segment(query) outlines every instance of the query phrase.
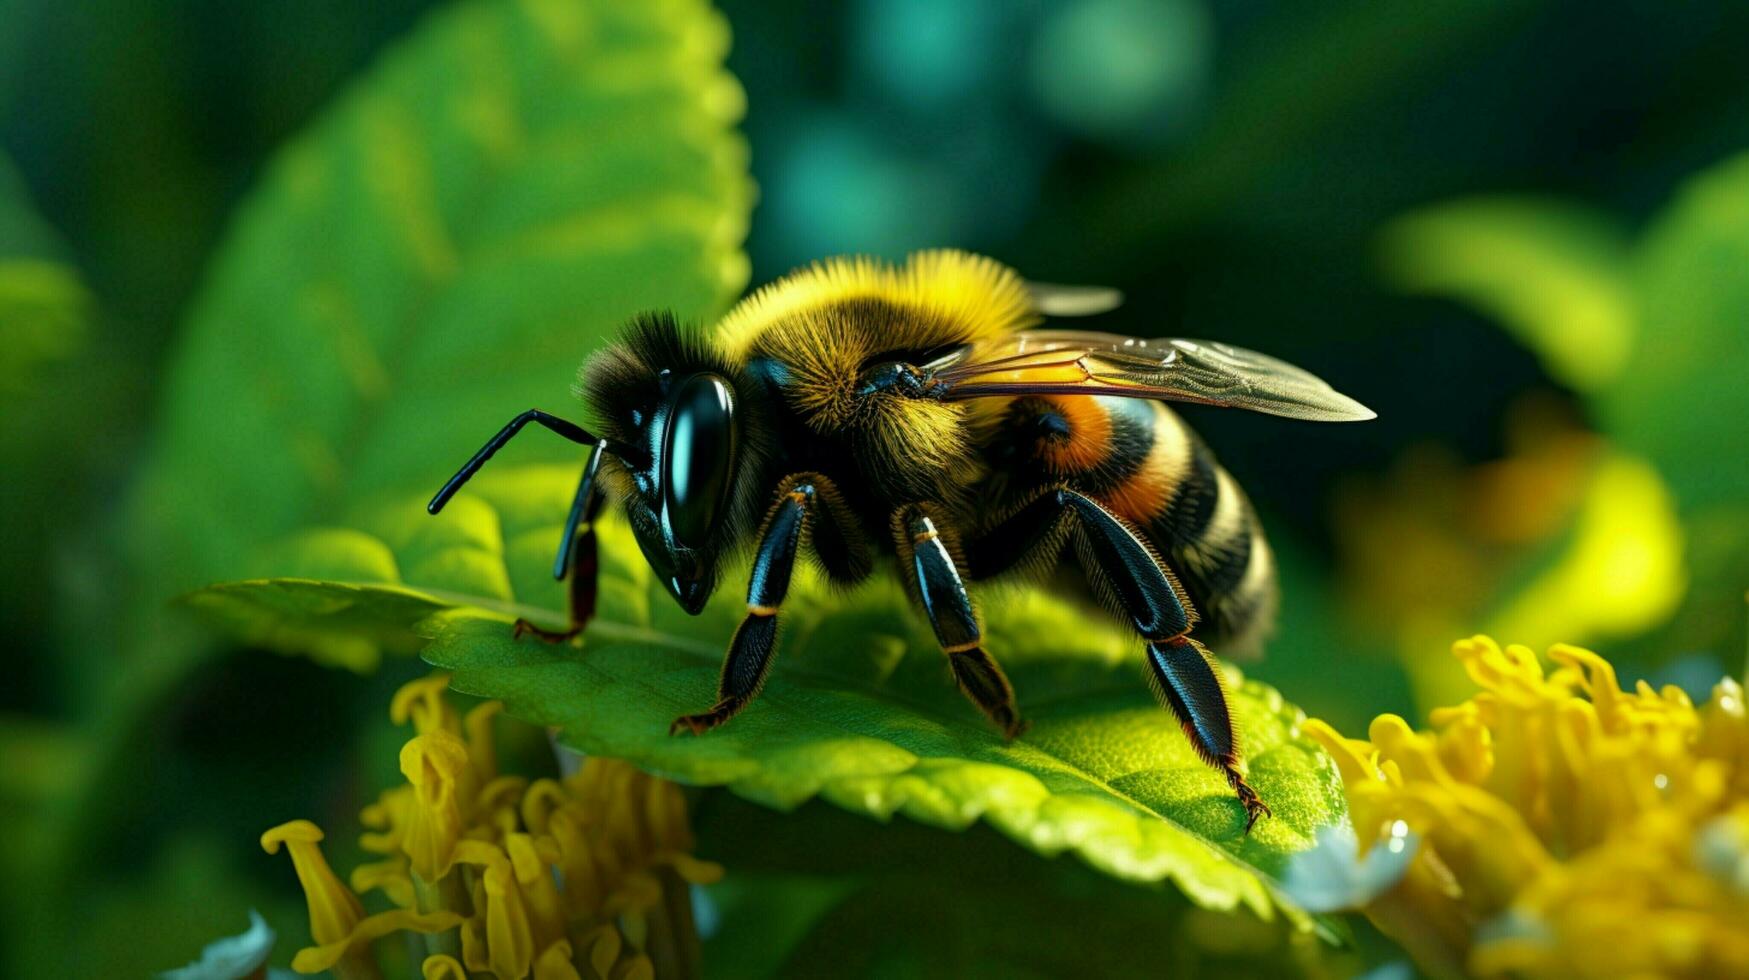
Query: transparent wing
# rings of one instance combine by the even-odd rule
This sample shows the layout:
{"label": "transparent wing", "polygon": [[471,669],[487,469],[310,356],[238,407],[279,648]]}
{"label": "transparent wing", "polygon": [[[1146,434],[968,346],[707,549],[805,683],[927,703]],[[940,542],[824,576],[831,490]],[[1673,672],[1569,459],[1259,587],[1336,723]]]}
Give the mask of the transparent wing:
{"label": "transparent wing", "polygon": [[1144,339],[1087,331],[1025,330],[998,344],[975,347],[932,372],[926,382],[931,395],[949,401],[1030,394],[1107,395],[1190,402],[1235,407],[1287,417],[1319,421],[1353,421],[1375,418],[1376,414],[1307,371],[1266,355],[1221,343],[1174,338]]}
{"label": "transparent wing", "polygon": [[1051,317],[1078,317],[1091,316],[1107,312],[1120,306],[1124,298],[1120,291],[1105,287],[1070,285],[1028,281],[1026,286],[1034,307],[1041,314]]}

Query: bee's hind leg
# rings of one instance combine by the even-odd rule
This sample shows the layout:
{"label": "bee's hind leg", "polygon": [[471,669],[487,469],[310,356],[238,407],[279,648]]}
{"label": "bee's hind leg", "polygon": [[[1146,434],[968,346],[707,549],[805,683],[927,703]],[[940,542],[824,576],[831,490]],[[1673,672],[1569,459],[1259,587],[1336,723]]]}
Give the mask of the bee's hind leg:
{"label": "bee's hind leg", "polygon": [[1187,601],[1153,552],[1129,527],[1093,499],[1066,487],[1045,492],[971,543],[971,567],[981,576],[996,574],[1026,559],[1030,548],[1055,539],[1065,515],[1072,514],[1079,528],[1078,540],[1089,574],[1112,596],[1146,644],[1150,684],[1165,707],[1175,716],[1200,758],[1222,772],[1244,808],[1247,833],[1259,817],[1272,813],[1241,772],[1238,738],[1223,685],[1206,650],[1188,635],[1194,621]]}
{"label": "bee's hind leg", "polygon": [[902,508],[894,518],[894,534],[907,579],[929,619],[960,690],[1011,740],[1025,732],[1027,725],[1019,716],[1013,689],[998,663],[982,648],[981,630],[959,572],[935,522],[918,506]]}
{"label": "bee's hind leg", "polygon": [[1246,811],[1247,833],[1259,817],[1273,814],[1240,772],[1236,733],[1229,712],[1227,696],[1206,648],[1186,635],[1146,642],[1150,683],[1159,699],[1178,718],[1197,754],[1208,764],[1222,771]]}

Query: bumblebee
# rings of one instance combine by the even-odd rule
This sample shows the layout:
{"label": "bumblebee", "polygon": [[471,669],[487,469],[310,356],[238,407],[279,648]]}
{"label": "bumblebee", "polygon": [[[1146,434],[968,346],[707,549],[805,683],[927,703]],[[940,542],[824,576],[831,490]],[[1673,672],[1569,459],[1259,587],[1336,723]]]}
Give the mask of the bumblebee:
{"label": "bumblebee", "polygon": [[1222,772],[1246,810],[1247,830],[1268,807],[1245,781],[1227,694],[1207,650],[1255,646],[1270,626],[1276,602],[1274,561],[1251,506],[1235,481],[1166,401],[1199,402],[1317,421],[1365,420],[1374,414],[1303,370],[1260,354],[1217,343],[1038,328],[1044,317],[1101,313],[1117,304],[1111,290],[1032,284],[992,259],[946,250],[917,253],[900,268],[866,258],[831,259],[794,273],[745,297],[707,333],[683,328],[670,313],[642,314],[580,371],[579,393],[598,423],[596,432],[534,409],[515,417],[444,485],[427,507],[433,515],[496,451],[531,421],[591,449],[564,530],[553,574],[570,578],[571,629],[556,633],[519,620],[515,631],[564,642],[583,629],[594,609],[596,556],[591,523],[606,499],[618,501],[649,566],[681,608],[696,615],[716,588],[725,559],[752,547],[746,616],[729,644],[714,704],[674,721],[670,732],[703,733],[728,721],[756,696],[770,671],[782,608],[797,558],[806,551],[834,583],[855,584],[889,558],[932,628],[959,688],[1010,740],[1025,730],[1009,680],[985,646],[967,582],[1070,568],[1143,643],[1150,684],[1205,761]]}

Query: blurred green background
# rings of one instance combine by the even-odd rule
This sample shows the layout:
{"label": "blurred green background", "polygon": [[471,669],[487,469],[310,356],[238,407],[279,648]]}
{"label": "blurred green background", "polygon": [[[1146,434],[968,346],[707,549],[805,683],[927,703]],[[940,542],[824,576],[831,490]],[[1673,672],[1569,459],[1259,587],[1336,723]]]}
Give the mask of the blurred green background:
{"label": "blurred green background", "polygon": [[[1749,179],[1731,160],[1749,147],[1749,8],[1734,3],[1206,2],[1199,0],[861,0],[840,5],[728,0],[758,199],[747,243],[755,285],[822,255],[951,245],[988,253],[1038,279],[1119,286],[1129,299],[1108,330],[1225,339],[1306,365],[1379,412],[1376,423],[1313,429],[1240,413],[1185,410],[1254,498],[1284,562],[1284,643],[1247,671],[1348,732],[1383,710],[1417,716],[1451,696],[1450,640],[1486,628],[1535,646],[1562,639],[1605,647],[1630,675],[1695,687],[1742,668],[1748,563]],[[299,917],[292,877],[255,848],[259,830],[293,812],[342,814],[392,776],[396,737],[380,716],[389,691],[420,668],[401,660],[368,680],[244,648],[173,666],[128,661],[119,617],[126,496],[143,459],[180,325],[236,204],[261,177],[268,158],[427,11],[424,3],[0,0],[0,611],[7,651],[0,698],[0,828],[10,967],[23,977],[77,948],[87,965],[132,963],[135,974],[182,963],[254,905],[282,923]],[[138,712],[110,714],[111,689],[139,684],[154,692]]]}

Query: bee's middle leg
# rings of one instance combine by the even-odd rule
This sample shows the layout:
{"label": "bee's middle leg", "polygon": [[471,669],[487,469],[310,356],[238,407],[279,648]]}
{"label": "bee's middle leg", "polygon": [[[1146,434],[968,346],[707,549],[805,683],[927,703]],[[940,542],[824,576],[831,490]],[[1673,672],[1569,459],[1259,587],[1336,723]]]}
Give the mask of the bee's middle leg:
{"label": "bee's middle leg", "polygon": [[998,663],[982,648],[981,630],[962,578],[936,524],[920,506],[902,508],[894,519],[894,531],[901,561],[907,562],[907,577],[930,622],[960,690],[1011,740],[1023,733],[1028,725],[1019,716],[1013,689]]}

